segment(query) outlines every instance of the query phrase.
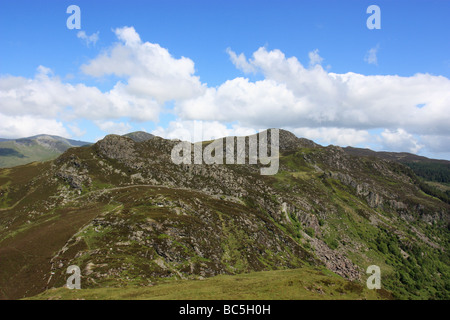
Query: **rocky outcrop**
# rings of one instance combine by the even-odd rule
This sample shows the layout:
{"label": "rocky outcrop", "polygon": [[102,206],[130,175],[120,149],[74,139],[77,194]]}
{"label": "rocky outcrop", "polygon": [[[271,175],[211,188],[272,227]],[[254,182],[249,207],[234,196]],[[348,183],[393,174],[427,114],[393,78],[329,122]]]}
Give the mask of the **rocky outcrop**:
{"label": "rocky outcrop", "polygon": [[107,135],[106,137],[95,144],[96,148],[100,155],[108,158],[117,160],[124,161],[134,160],[137,155],[135,148],[135,142],[130,138],[125,137],[116,135]]}
{"label": "rocky outcrop", "polygon": [[281,129],[279,131],[279,147],[281,152],[296,150],[299,148],[316,148],[321,146],[317,144],[310,140],[303,138],[299,138],[292,133],[288,131]]}
{"label": "rocky outcrop", "polygon": [[315,252],[318,257],[325,265],[328,269],[348,279],[353,280],[361,280],[362,272],[361,268],[356,265],[349,259],[344,255],[338,251],[330,249],[324,242],[319,239],[315,238],[309,238],[315,250]]}
{"label": "rocky outcrop", "polygon": [[56,172],[56,176],[61,178],[69,184],[72,188],[80,190],[82,189],[83,185],[87,186],[91,184],[91,179],[88,171],[85,165],[81,161],[78,157],[72,155],[68,161],[63,163],[60,168]]}

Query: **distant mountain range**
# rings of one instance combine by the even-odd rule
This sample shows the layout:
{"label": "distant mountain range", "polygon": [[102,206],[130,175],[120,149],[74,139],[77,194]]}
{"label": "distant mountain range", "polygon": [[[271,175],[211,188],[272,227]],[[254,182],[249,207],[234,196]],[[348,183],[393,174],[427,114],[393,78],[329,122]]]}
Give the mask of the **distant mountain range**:
{"label": "distant mountain range", "polygon": [[[2,168],[22,165],[37,161],[45,161],[54,159],[70,148],[91,145],[92,143],[90,142],[74,140],[52,135],[43,134],[35,136],[17,139],[8,139],[0,138],[0,167]],[[125,136],[130,138],[137,142],[145,141],[154,137],[154,135],[141,131],[126,134]]]}
{"label": "distant mountain range", "polygon": [[436,163],[449,164],[450,161],[446,160],[433,159],[406,152],[396,152],[378,151],[374,151],[366,148],[344,147],[344,151],[352,155],[359,156],[375,157],[380,158],[386,160],[390,160],[403,163],[408,162],[431,162]]}
{"label": "distant mountain range", "polygon": [[155,137],[155,136],[146,132],[140,131],[135,131],[137,132],[133,132],[123,135],[124,136],[130,138],[134,141],[137,142],[143,142],[151,139]]}

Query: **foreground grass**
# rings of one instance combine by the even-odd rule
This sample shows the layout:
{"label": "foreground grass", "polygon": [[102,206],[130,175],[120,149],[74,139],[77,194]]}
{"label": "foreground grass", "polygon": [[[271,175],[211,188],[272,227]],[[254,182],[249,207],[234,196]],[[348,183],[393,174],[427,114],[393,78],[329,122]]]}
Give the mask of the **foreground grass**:
{"label": "foreground grass", "polygon": [[227,275],[222,275],[202,280],[184,280],[163,282],[152,286],[140,287],[98,288],[75,290],[70,290],[66,288],[60,288],[52,289],[28,299],[42,300],[47,299],[57,299],[68,300],[73,299],[106,300],[110,299],[117,300],[125,299],[130,300],[144,299],[167,300],[179,300],[183,299],[202,300],[244,300],[248,299],[263,300],[348,299],[352,300],[361,299],[391,299],[390,293],[384,290],[369,290],[360,284],[347,281],[335,275],[326,274],[318,269],[306,267],[301,269],[255,272],[233,276]]}

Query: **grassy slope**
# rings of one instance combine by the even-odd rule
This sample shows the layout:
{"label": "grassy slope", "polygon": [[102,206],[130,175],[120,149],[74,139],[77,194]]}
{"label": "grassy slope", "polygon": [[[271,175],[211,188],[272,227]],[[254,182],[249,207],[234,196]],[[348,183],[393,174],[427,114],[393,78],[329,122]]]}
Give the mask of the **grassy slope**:
{"label": "grassy slope", "polygon": [[2,141],[0,144],[0,148],[11,149],[15,151],[22,156],[11,155],[1,156],[0,159],[0,167],[11,167],[25,164],[36,161],[44,161],[48,160],[55,159],[60,153],[36,144],[31,146],[16,143],[13,141]]}
{"label": "grassy slope", "polygon": [[65,300],[76,299],[100,299],[104,300],[111,299],[147,299],[166,300],[189,299],[197,300],[208,299],[218,300],[222,299],[241,300],[249,299],[262,300],[275,300],[280,299],[284,300],[321,299],[366,299],[371,300],[390,299],[391,295],[386,290],[370,290],[359,284],[350,282],[328,272],[310,268],[303,268],[299,269],[255,272],[232,276],[228,275],[222,275],[202,280],[190,280],[170,281],[152,286],[142,287],[130,286],[118,288],[104,288],[73,290],[65,288],[59,288],[50,290],[29,299],[61,299]]}

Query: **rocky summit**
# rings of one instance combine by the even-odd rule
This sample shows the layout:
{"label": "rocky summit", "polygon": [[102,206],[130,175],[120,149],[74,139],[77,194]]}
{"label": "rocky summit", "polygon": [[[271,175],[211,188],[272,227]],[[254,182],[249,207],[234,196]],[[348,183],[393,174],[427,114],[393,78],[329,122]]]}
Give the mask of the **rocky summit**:
{"label": "rocky summit", "polygon": [[[234,276],[255,272],[283,270],[311,270],[302,275],[317,273],[328,279],[316,287],[303,285],[299,288],[324,296],[338,279],[363,292],[368,277],[367,266],[378,265],[381,273],[382,296],[401,299],[450,299],[450,242],[450,205],[421,188],[423,181],[407,165],[391,160],[352,154],[337,146],[324,147],[280,129],[279,134],[280,164],[276,175],[260,175],[261,164],[174,164],[170,153],[178,142],[142,133],[125,136],[109,135],[92,145],[68,149],[55,160],[24,165],[0,170],[0,298],[13,299],[36,296],[64,286],[68,277],[67,268],[72,265],[80,266],[82,289],[123,288],[132,286],[147,288],[168,282],[205,279],[221,275]],[[203,142],[201,148],[206,148],[210,142]]]}

